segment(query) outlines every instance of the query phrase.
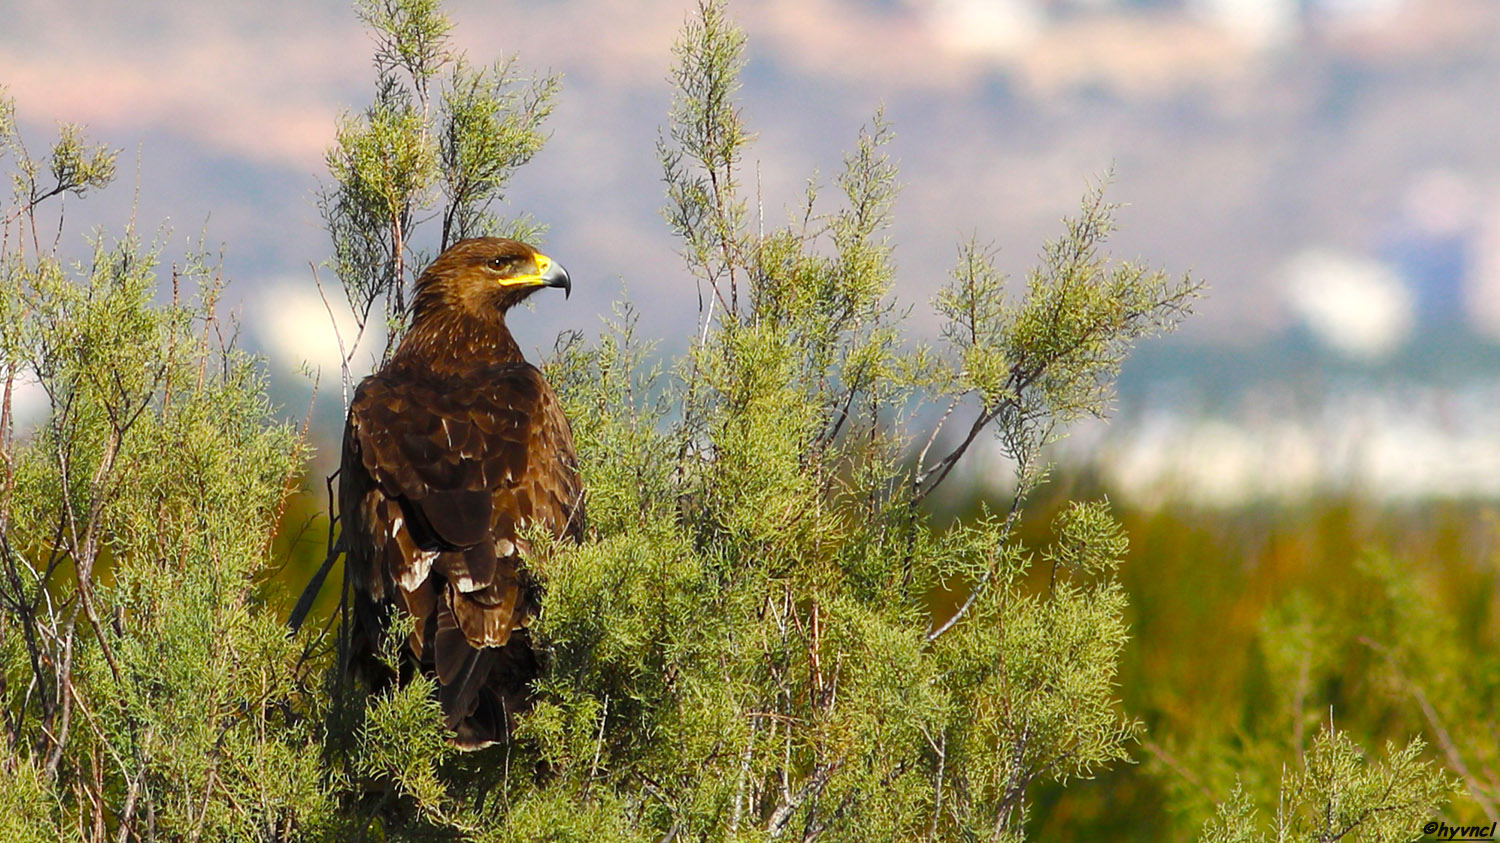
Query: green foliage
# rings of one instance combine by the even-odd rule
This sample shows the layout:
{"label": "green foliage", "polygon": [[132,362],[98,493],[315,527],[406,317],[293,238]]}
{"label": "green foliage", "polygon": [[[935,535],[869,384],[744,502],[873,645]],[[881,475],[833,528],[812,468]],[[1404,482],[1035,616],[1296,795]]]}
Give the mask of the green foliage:
{"label": "green foliage", "polygon": [[[1133,263],[1111,264],[1099,250],[1114,228],[1114,206],[1104,202],[1102,187],[1093,187],[1086,196],[1079,216],[1065,221],[1066,233],[1045,245],[1040,264],[1028,274],[1026,296],[1015,302],[1005,296],[1005,280],[994,269],[991,252],[972,241],[962,246],[952,282],[941,290],[934,304],[945,319],[942,337],[957,357],[945,392],[977,399],[983,409],[970,428],[970,438],[995,421],[1004,451],[1023,467],[1018,481],[1023,489],[1037,483],[1039,451],[1056,438],[1061,427],[1085,415],[1104,416],[1109,409],[1120,364],[1135,341],[1170,328],[1183,318],[1200,288],[1186,279],[1174,282],[1163,274]],[[917,477],[918,483],[942,482],[957,460],[945,459]]]}
{"label": "green foliage", "polygon": [[[1131,540],[1117,575],[1129,596],[1130,643],[1122,654],[1117,689],[1125,710],[1145,724],[1136,765],[1114,767],[1086,786],[1040,785],[1028,832],[1037,839],[1123,838],[1193,840],[1235,787],[1261,820],[1276,816],[1283,775],[1299,769],[1331,711],[1340,731],[1375,759],[1387,742],[1402,748],[1420,734],[1425,756],[1463,783],[1426,821],[1486,826],[1491,822],[1497,697],[1500,686],[1495,599],[1500,582],[1494,549],[1495,507],[1482,501],[1449,501],[1389,509],[1367,499],[1314,500],[1287,507],[1224,511],[1186,507],[1152,508],[1122,496],[1111,507]],[[1022,540],[1042,547],[1051,542],[1056,516],[1076,498],[1106,492],[1077,477],[1063,477],[1038,494],[1019,523]],[[1045,568],[1031,579],[1044,585]],[[1387,655],[1399,657],[1399,675]]]}
{"label": "green foliage", "polygon": [[[1423,775],[1426,819],[1437,818],[1435,806],[1454,793],[1453,778],[1466,788],[1448,822],[1489,820],[1495,814],[1496,792],[1486,773],[1495,764],[1494,743],[1485,737],[1494,729],[1495,661],[1489,652],[1463,649],[1451,617],[1437,609],[1412,569],[1384,555],[1368,553],[1331,580],[1342,586],[1292,589],[1266,607],[1254,635],[1249,682],[1227,691],[1243,710],[1228,717],[1205,711],[1196,712],[1197,726],[1187,733],[1171,722],[1158,730],[1203,781],[1195,783],[1172,773],[1165,780],[1174,802],[1195,813],[1205,810],[1215,793],[1226,793],[1235,779],[1244,783],[1236,800],[1251,799],[1263,812],[1275,809],[1278,780],[1282,790],[1315,788],[1319,775],[1351,793],[1357,781],[1344,774],[1355,734],[1390,741],[1421,730],[1437,745],[1431,754],[1449,776],[1414,766],[1422,741],[1410,742],[1401,753],[1388,752],[1392,771]],[[1334,738],[1324,733],[1309,750],[1306,736],[1328,720],[1330,710],[1337,712],[1343,727]],[[1412,821],[1366,839],[1413,839],[1422,822]],[[1289,764],[1304,778],[1292,782],[1282,770]],[[1398,812],[1394,806],[1380,809],[1381,817]],[[1338,746],[1318,748],[1331,740]]]}
{"label": "green foliage", "polygon": [[[0,686],[8,753],[0,769],[7,840],[128,838],[217,839],[288,836],[324,826],[333,816],[323,781],[304,648],[249,598],[255,576],[262,570],[281,504],[305,454],[295,432],[273,422],[257,362],[227,343],[215,307],[223,282],[202,254],[191,254],[163,277],[159,245],[145,245],[129,230],[118,241],[97,234],[85,261],[72,266],[39,245],[37,206],[49,196],[104,187],[114,158],[66,126],[48,156],[53,186],[36,186],[40,168],[13,134],[5,145],[17,153],[18,189],[7,219],[0,304],[6,327],[0,366]],[[18,386],[39,383],[49,401],[45,418],[18,425],[11,403]],[[156,302],[162,287],[170,289],[170,303]]]}
{"label": "green foliage", "polygon": [[442,736],[441,713],[431,681],[419,680],[389,691],[371,702],[362,731],[360,750],[355,761],[359,773],[376,778],[388,778],[422,810],[436,814],[441,819],[443,788],[436,775],[436,765],[452,752]]}
{"label": "green foliage", "polygon": [[439,73],[441,65],[447,60],[446,43],[451,24],[435,0],[355,0],[355,10],[361,20],[377,33],[375,64],[382,78],[403,70],[421,93],[425,93],[428,81]]}
{"label": "green foliage", "polygon": [[[1029,593],[1020,585],[1031,564],[1026,556],[1011,562],[995,580],[995,599],[974,602],[968,621],[951,629],[936,649],[959,696],[958,714],[948,726],[958,794],[970,795],[961,826],[969,836],[1020,832],[1026,790],[1034,781],[1088,778],[1111,763],[1127,760],[1124,747],[1135,738],[1138,724],[1121,718],[1114,700],[1115,673],[1127,633],[1124,622],[1125,594],[1111,573],[1123,548],[1104,506],[1083,505],[1062,520],[1058,543],[1039,557],[1052,563],[1045,593]],[[1092,529],[1102,530],[1105,536],[1084,549],[1077,542]],[[1073,561],[1088,559],[1107,575],[1101,578]]]}
{"label": "green foliage", "polygon": [[[738,296],[737,262],[744,259],[745,202],[736,195],[735,167],[750,139],[734,100],[743,59],[744,35],[729,19],[723,3],[699,3],[696,16],[690,16],[673,48],[674,62],[670,77],[675,90],[669,115],[668,135],[658,141],[658,152],[664,168],[669,204],[665,213],[669,226],[685,243],[685,259],[717,288],[726,280],[731,301]],[[699,289],[701,312],[703,290]]]}
{"label": "green foliage", "polygon": [[1421,760],[1423,742],[1415,739],[1400,749],[1388,744],[1384,762],[1370,762],[1347,734],[1328,728],[1314,742],[1301,769],[1284,774],[1276,812],[1271,822],[1271,837],[1261,830],[1253,805],[1239,785],[1204,827],[1204,843],[1251,843],[1270,840],[1327,843],[1338,841],[1408,841],[1423,838],[1422,828],[1452,792],[1454,782],[1431,763]]}
{"label": "green foliage", "polygon": [[17,758],[0,768],[0,834],[8,841],[60,841],[77,839],[77,835],[64,830],[61,821],[63,810],[53,784],[32,759]]}
{"label": "green foliage", "polygon": [[[540,78],[523,87],[514,85],[513,61],[507,58],[485,67],[469,67],[461,57],[453,66],[451,86],[443,93],[440,122],[439,152],[443,193],[445,198],[442,242],[446,243],[503,229],[488,213],[492,203],[501,197],[511,174],[539,151],[544,139],[539,126],[551,112],[551,101],[560,86],[556,77]],[[528,224],[522,220],[510,224],[518,235],[528,234]]]}
{"label": "green foliage", "polygon": [[[387,355],[404,329],[407,284],[431,257],[461,238],[498,233],[533,239],[540,231],[524,218],[502,222],[491,213],[515,169],[529,160],[545,140],[541,129],[559,85],[556,77],[521,79],[508,58],[478,68],[448,48],[451,25],[436,0],[358,0],[355,10],[375,35],[376,92],[373,101],[362,113],[340,117],[335,142],[325,155],[332,181],[319,191],[319,207],[334,244],[332,266],[359,327],[355,337],[341,337],[346,392],[353,386],[349,368],[360,339],[373,321],[387,330]],[[416,230],[432,215],[443,220],[437,241],[425,241]],[[385,303],[377,318],[375,303]]]}
{"label": "green foliage", "polygon": [[1265,838],[1257,831],[1256,810],[1238,781],[1230,796],[1219,808],[1213,817],[1205,823],[1202,836],[1203,843],[1256,843]]}
{"label": "green foliage", "polygon": [[44,162],[33,159],[28,152],[17,130],[14,102],[0,85],[0,155],[8,151],[13,155],[16,171],[11,175],[13,204],[6,216],[7,228],[23,215],[34,225],[34,211],[39,204],[55,196],[66,194],[82,197],[90,191],[102,188],[114,179],[117,153],[104,146],[86,142],[81,126],[64,123]]}

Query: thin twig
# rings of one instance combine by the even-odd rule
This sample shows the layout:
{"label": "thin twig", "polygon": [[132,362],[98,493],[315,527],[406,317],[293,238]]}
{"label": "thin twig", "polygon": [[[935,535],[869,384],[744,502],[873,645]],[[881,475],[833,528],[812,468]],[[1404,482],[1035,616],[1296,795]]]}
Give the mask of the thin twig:
{"label": "thin twig", "polygon": [[[336,514],[330,517],[329,532],[325,559],[299,597],[288,619],[288,626],[293,635],[297,632],[304,621],[335,562],[343,549],[343,533],[341,528],[335,539],[334,529],[341,517]],[[333,480],[339,476],[339,470],[325,478],[330,513],[334,510]]]}
{"label": "thin twig", "polygon": [[1216,801],[1215,794],[1200,778],[1157,743],[1149,738],[1142,738],[1141,744],[1148,752],[1200,791],[1203,796],[1211,802]]}
{"label": "thin twig", "polygon": [[817,763],[809,777],[803,783],[794,796],[788,793],[784,793],[782,801],[773,812],[767,824],[767,832],[772,839],[780,836],[796,809],[805,803],[807,799],[819,793],[826,784],[830,775],[839,767],[838,763],[829,764]]}
{"label": "thin twig", "polygon": [[993,577],[998,566],[998,556],[1000,552],[1000,545],[1008,539],[1020,510],[1020,506],[1028,490],[1026,480],[1030,473],[1031,462],[1020,473],[1018,484],[992,553],[990,567],[974,586],[960,608],[942,624],[929,632],[925,640],[929,644],[945,633],[965,617],[975,601]]}
{"label": "thin twig", "polygon": [[742,753],[729,829],[732,834],[737,832],[740,820],[742,815],[753,755],[755,737],[759,727],[760,718],[754,711],[749,714],[749,733],[747,737],[745,749]]}
{"label": "thin twig", "polygon": [[943,797],[943,790],[946,761],[946,730],[942,735],[941,741],[934,743],[923,727],[922,733],[938,757],[938,766],[934,782],[934,803],[927,838],[930,842],[935,839],[942,807]]}
{"label": "thin twig", "polygon": [[327,554],[324,560],[300,595],[289,616],[287,624],[291,632],[295,634],[300,628],[322,588],[325,580],[339,556],[339,550]]}
{"label": "thin twig", "polygon": [[607,719],[609,699],[609,694],[605,693],[598,731],[596,738],[596,744],[595,751],[591,765],[590,776],[591,781],[597,774],[599,761],[602,750],[602,743]]}
{"label": "thin twig", "polygon": [[130,837],[131,828],[135,807],[140,790],[145,771],[143,769],[131,780],[125,803],[119,817],[120,821],[117,838],[117,843],[127,843]]}
{"label": "thin twig", "polygon": [[1403,672],[1395,662],[1394,655],[1389,648],[1365,636],[1358,636],[1356,640],[1360,643],[1380,654],[1396,672],[1401,681],[1405,683],[1417,702],[1430,728],[1450,767],[1462,778],[1471,796],[1492,822],[1500,822],[1500,815],[1494,803],[1483,795],[1484,790],[1469,769],[1424,691]]}
{"label": "thin twig", "polygon": [[918,454],[914,476],[919,478],[923,476],[923,471],[926,457],[930,449],[935,442],[947,420],[962,401],[962,395],[955,398],[933,427],[931,434]]}

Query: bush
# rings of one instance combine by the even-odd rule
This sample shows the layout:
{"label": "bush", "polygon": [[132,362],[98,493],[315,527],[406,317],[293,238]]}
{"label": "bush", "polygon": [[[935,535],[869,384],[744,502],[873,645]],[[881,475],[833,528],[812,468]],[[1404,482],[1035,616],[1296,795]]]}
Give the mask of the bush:
{"label": "bush", "polygon": [[[0,837],[19,840],[458,838],[480,840],[1020,840],[1038,787],[1070,783],[1127,761],[1142,728],[1115,700],[1127,600],[1117,572],[1128,542],[1105,501],[1069,502],[1040,541],[1022,542],[1023,503],[1047,475],[1043,449],[1079,417],[1106,413],[1117,368],[1135,342],[1179,323],[1201,286],[1104,255],[1114,210],[1095,186],[1015,292],[977,241],[961,245],[957,265],[932,302],[945,324],[936,345],[904,336],[886,229],[899,190],[881,113],[859,132],[828,197],[815,181],[783,227],[752,220],[737,182],[751,138],[734,101],[745,41],[718,0],[703,0],[685,25],[675,51],[675,96],[659,149],[667,190],[666,222],[680,239],[700,307],[687,353],[670,361],[637,335],[634,309],[622,302],[600,335],[565,334],[545,367],[571,416],[590,502],[589,536],[577,547],[535,537],[533,566],[548,589],[536,632],[551,665],[513,741],[478,753],[455,753],[445,744],[429,685],[419,680],[364,700],[343,681],[332,632],[309,629],[291,635],[258,594],[274,567],[272,533],[306,459],[305,434],[274,421],[259,363],[237,350],[215,307],[224,285],[208,257],[192,253],[166,271],[160,243],[95,235],[88,260],[73,266],[46,248],[37,210],[57,195],[84,195],[112,178],[115,156],[66,127],[44,161],[28,156],[5,100],[0,127],[18,173],[3,248],[0,454],[0,687],[7,749],[0,767]],[[334,241],[331,266],[363,327],[383,318],[398,337],[406,285],[436,249],[475,232],[537,237],[536,226],[492,214],[510,172],[537,150],[556,80],[521,80],[505,60],[477,68],[447,48],[448,23],[433,0],[367,0],[357,8],[377,36],[378,89],[368,110],[342,118],[319,203]],[[1285,782],[1291,828],[1308,839],[1399,837],[1450,788],[1411,745],[1369,765],[1347,735],[1327,729]],[[938,524],[928,504],[978,437],[992,434],[1015,464],[1014,493],[1004,505],[948,527]],[[1205,829],[1208,839],[1257,839],[1254,802],[1238,790]],[[9,413],[14,388],[31,380],[45,388],[50,410],[40,425],[19,427]]]}

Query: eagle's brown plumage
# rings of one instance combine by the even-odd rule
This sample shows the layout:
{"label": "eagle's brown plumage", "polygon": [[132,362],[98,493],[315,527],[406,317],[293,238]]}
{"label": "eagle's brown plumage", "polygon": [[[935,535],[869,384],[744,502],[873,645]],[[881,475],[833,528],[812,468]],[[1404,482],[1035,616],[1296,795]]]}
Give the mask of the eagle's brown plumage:
{"label": "eagle's brown plumage", "polygon": [[582,493],[569,424],[551,388],[536,368],[525,362],[503,319],[508,309],[542,286],[570,286],[566,271],[525,244],[501,238],[475,238],[450,246],[421,276],[416,285],[410,329],[389,363],[359,384],[348,412],[340,474],[339,503],[347,570],[353,584],[352,646],[357,660],[378,684],[388,680],[372,657],[382,637],[390,606],[413,617],[416,627],[404,650],[403,674],[416,670],[436,681],[445,721],[459,747],[478,748],[505,738],[513,715],[524,708],[538,666],[526,626],[539,609],[540,589],[525,567],[529,547],[520,533],[523,526],[536,524],[556,537],[576,539],[582,532]]}

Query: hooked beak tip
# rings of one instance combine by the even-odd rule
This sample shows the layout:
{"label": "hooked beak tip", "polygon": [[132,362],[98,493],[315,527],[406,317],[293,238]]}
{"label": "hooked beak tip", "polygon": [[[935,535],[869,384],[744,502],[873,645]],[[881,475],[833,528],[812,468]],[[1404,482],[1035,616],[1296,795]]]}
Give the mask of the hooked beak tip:
{"label": "hooked beak tip", "polygon": [[547,269],[542,278],[546,286],[564,289],[565,299],[570,298],[572,286],[570,275],[561,264],[553,262]]}

